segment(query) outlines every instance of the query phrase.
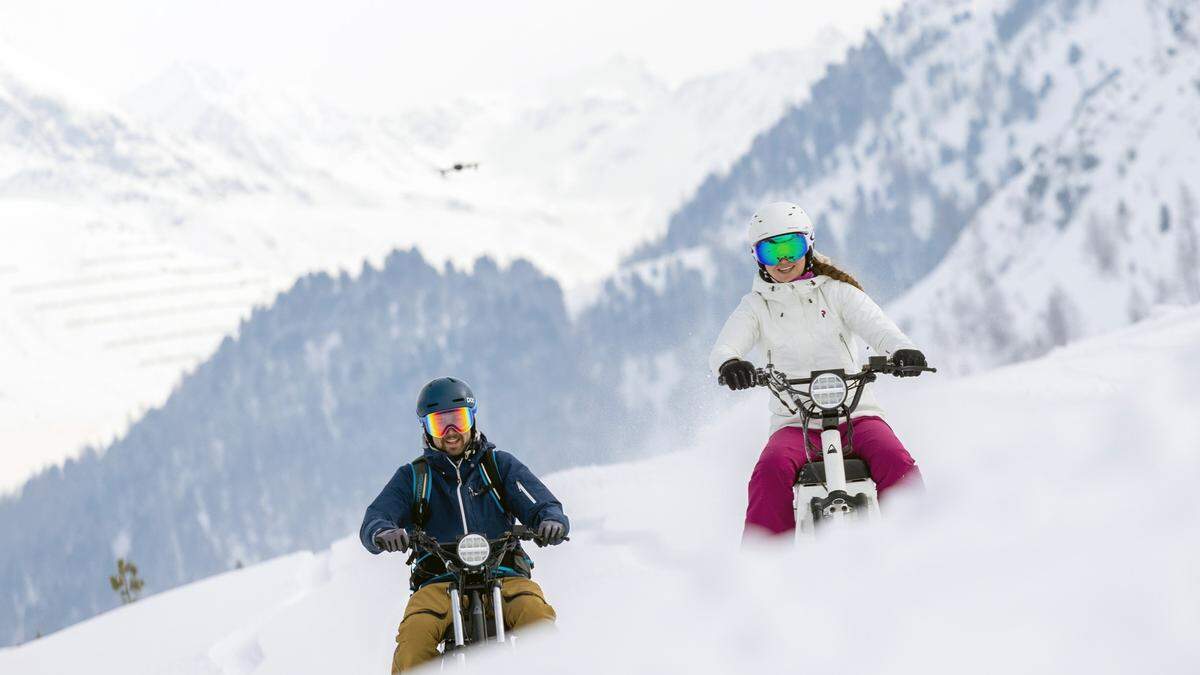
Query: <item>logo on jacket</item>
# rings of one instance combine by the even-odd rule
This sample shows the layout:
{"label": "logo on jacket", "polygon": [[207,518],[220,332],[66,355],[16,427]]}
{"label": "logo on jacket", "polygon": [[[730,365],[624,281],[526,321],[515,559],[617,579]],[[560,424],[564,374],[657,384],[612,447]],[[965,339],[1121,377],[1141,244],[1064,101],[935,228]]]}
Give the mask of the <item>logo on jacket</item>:
{"label": "logo on jacket", "polygon": [[823,317],[824,319],[826,315],[826,311],[825,309],[821,309],[820,311],[822,319]]}

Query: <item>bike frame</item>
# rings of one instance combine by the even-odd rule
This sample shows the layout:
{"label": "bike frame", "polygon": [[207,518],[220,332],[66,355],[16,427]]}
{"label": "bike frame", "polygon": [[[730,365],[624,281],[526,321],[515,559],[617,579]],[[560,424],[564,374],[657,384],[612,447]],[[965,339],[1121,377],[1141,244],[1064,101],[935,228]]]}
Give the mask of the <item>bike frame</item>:
{"label": "bike frame", "polygon": [[477,588],[472,588],[473,584],[468,584],[468,606],[464,617],[462,594],[458,581],[453,582],[448,590],[451,606],[452,632],[450,639],[444,640],[443,658],[453,658],[458,667],[466,667],[466,646],[483,644],[494,641],[495,644],[514,643],[514,639],[506,636],[504,625],[504,613],[500,580],[490,581],[491,593],[493,639],[489,639],[488,632],[489,625],[483,604],[484,593]]}
{"label": "bike frame", "polygon": [[[845,469],[845,453],[853,447],[853,413],[859,403],[866,384],[875,381],[878,374],[915,375],[925,372],[936,372],[936,368],[920,367],[898,367],[888,361],[887,357],[873,356],[858,374],[846,374],[842,369],[813,371],[808,378],[790,379],[771,364],[756,370],[755,385],[768,387],[791,414],[801,414],[803,428],[807,431],[810,418],[821,419],[821,455],[825,476],[820,485],[802,483],[798,478],[793,488],[797,538],[808,538],[815,533],[816,523],[821,520],[836,522],[861,517],[876,519],[881,517],[876,486],[871,478],[848,481]],[[827,373],[836,375],[846,383],[846,396],[840,404],[832,408],[824,408],[815,403],[807,389],[817,377]],[[838,424],[843,417],[847,422],[849,448],[843,448]],[[811,459],[807,432],[805,438],[805,455]]]}
{"label": "bike frame", "polygon": [[[798,523],[807,523],[809,514],[813,520],[808,528],[798,527],[798,537],[814,530],[817,519],[835,522],[862,516],[864,510],[866,519],[873,520],[881,518],[876,485],[871,477],[850,481],[847,477],[845,467],[846,454],[851,448],[844,448],[838,426],[841,414],[827,414],[822,416],[821,453],[825,476],[822,494],[798,482],[794,487],[795,502],[794,507]],[[814,508],[819,509],[819,515],[808,513]],[[851,431],[851,444],[853,422],[847,414]]]}
{"label": "bike frame", "polygon": [[[496,575],[496,570],[507,554],[516,548],[520,541],[540,542],[531,530],[521,525],[514,525],[511,531],[500,538],[489,540],[490,552],[488,557],[481,565],[469,566],[457,555],[419,529],[413,531],[414,558],[418,550],[438,557],[454,577],[448,590],[452,623],[450,636],[445,640],[443,658],[453,654],[459,664],[465,664],[465,646],[491,642],[514,645],[515,637],[506,635],[501,584],[502,577]],[[489,622],[484,607],[484,599],[488,595],[492,609],[491,624],[494,638],[488,635]],[[464,593],[469,605],[464,615],[463,601]]]}

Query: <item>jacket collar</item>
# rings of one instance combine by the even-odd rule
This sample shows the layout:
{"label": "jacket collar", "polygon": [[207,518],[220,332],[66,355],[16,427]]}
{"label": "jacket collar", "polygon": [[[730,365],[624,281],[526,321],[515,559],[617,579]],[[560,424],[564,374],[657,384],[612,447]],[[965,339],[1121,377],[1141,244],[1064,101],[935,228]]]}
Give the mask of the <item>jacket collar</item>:
{"label": "jacket collar", "polygon": [[[459,468],[460,472],[464,472],[479,465],[486,451],[494,449],[495,445],[490,442],[483,433],[476,430],[476,437],[469,447]],[[423,454],[430,466],[437,467],[448,472],[453,472],[455,468],[454,462],[443,452],[435,448],[426,441]]]}
{"label": "jacket collar", "polygon": [[769,300],[773,300],[782,302],[795,297],[805,297],[813,293],[829,280],[828,276],[820,275],[787,283],[767,282],[755,274],[752,287],[752,292],[756,293]]}

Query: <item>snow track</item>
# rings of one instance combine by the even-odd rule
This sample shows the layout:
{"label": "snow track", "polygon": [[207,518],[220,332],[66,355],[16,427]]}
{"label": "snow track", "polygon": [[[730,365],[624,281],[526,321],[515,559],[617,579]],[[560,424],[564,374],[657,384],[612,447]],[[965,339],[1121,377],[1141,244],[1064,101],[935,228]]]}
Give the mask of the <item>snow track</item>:
{"label": "snow track", "polygon": [[[1190,672],[1200,653],[1195,637],[1200,628],[1200,510],[1191,488],[1200,477],[1195,446],[1200,424],[1179,411],[1194,410],[1200,400],[1192,385],[1200,371],[1200,310],[1168,311],[1138,326],[1052,353],[1042,359],[959,380],[930,378],[882,382],[878,392],[893,425],[920,461],[930,488],[924,497],[892,500],[887,521],[873,528],[838,533],[809,548],[777,547],[738,550],[746,480],[767,430],[763,396],[727,394],[698,446],[634,463],[571,470],[547,477],[575,522],[571,543],[535,552],[537,577],[560,614],[557,632],[523,636],[517,657],[474,652],[471,672],[828,672],[839,670],[897,673],[966,672]],[[19,647],[0,651],[0,672],[30,674],[68,672],[84,663],[95,673],[282,673],[385,672],[407,591],[402,556],[369,556],[350,536],[320,554],[297,553],[154,596]]]}

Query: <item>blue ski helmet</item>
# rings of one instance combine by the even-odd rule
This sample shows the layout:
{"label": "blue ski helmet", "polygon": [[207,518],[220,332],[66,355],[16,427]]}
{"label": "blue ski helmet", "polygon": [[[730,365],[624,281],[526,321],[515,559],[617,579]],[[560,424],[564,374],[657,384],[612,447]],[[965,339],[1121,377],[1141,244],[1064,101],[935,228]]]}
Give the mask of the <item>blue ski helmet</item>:
{"label": "blue ski helmet", "polygon": [[444,411],[462,407],[466,407],[474,411],[476,407],[476,399],[470,387],[464,381],[450,377],[444,377],[430,381],[421,389],[417,399],[416,408],[416,414],[418,418],[422,418],[430,413]]}

